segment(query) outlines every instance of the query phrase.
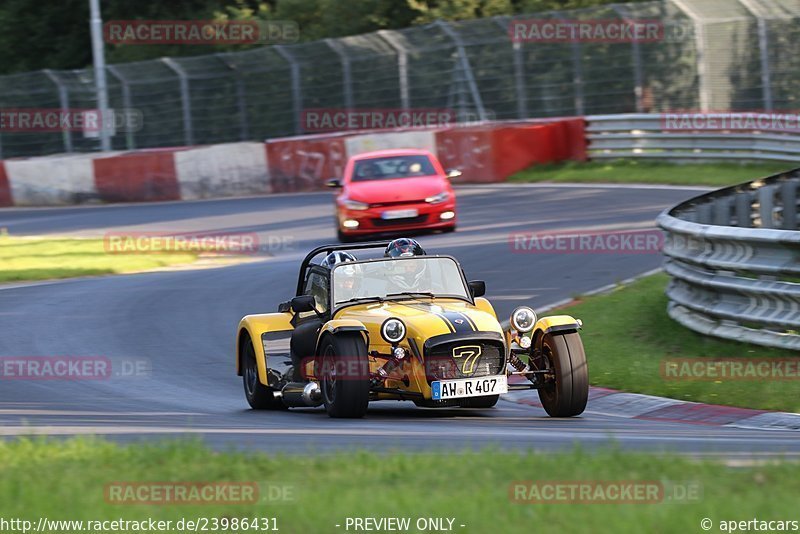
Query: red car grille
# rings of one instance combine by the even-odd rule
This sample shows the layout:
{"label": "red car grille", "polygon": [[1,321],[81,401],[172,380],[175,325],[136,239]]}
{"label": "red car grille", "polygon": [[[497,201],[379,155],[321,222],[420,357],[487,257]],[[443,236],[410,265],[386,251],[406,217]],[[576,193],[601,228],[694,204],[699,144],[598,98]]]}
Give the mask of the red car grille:
{"label": "red car grille", "polygon": [[371,219],[373,225],[377,227],[387,227],[403,225],[410,224],[417,224],[425,222],[429,216],[424,214],[414,217],[394,219],[385,219],[375,218]]}
{"label": "red car grille", "polygon": [[401,201],[383,202],[371,203],[368,205],[372,208],[376,208],[393,206],[408,205],[416,205],[424,202],[424,198],[419,200],[407,200]]}

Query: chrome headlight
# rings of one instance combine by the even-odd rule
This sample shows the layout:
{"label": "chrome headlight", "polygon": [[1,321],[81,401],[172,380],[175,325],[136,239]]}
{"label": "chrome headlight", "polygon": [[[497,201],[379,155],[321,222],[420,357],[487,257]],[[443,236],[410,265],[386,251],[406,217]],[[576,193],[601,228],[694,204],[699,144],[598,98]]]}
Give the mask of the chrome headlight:
{"label": "chrome headlight", "polygon": [[512,327],[517,331],[521,333],[531,331],[536,323],[537,317],[535,312],[531,308],[524,306],[515,309],[511,315],[510,322]]}
{"label": "chrome headlight", "polygon": [[401,341],[406,335],[406,328],[404,324],[401,320],[394,318],[389,318],[381,325],[381,334],[384,340],[392,344],[395,344]]}
{"label": "chrome headlight", "polygon": [[445,191],[439,194],[425,198],[425,203],[436,204],[441,203],[446,201],[449,197],[449,193]]}
{"label": "chrome headlight", "polygon": [[343,205],[348,209],[353,210],[365,210],[369,208],[369,204],[353,200],[348,199],[343,201]]}

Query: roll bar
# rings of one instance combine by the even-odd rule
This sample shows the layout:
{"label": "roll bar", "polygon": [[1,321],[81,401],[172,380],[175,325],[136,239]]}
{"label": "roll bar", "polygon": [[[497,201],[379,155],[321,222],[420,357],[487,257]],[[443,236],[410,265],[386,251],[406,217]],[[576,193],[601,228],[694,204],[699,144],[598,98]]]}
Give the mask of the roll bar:
{"label": "roll bar", "polygon": [[298,281],[296,295],[301,295],[303,290],[303,285],[307,271],[313,258],[322,253],[329,254],[334,251],[349,250],[359,250],[377,248],[386,248],[391,241],[377,241],[370,242],[347,244],[331,244],[319,246],[308,253],[301,264]]}

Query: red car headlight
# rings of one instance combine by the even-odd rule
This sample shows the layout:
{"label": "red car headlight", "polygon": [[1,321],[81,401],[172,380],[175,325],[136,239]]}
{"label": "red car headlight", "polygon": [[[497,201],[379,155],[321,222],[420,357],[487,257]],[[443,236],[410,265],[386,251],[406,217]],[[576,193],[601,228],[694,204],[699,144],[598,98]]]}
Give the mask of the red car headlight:
{"label": "red car headlight", "polygon": [[345,208],[352,210],[365,210],[369,208],[369,204],[349,199],[345,199],[342,203]]}
{"label": "red car headlight", "polygon": [[444,202],[449,199],[449,193],[445,191],[441,193],[433,196],[426,197],[425,202],[431,204],[438,204]]}

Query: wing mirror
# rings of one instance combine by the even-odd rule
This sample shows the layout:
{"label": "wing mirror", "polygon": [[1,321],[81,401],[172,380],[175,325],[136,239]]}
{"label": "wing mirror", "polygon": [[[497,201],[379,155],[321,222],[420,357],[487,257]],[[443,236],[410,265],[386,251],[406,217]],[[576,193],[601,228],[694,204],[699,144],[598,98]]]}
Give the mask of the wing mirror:
{"label": "wing mirror", "polygon": [[474,281],[469,281],[468,285],[472,294],[473,298],[484,296],[486,292],[486,286],[485,281],[479,280]]}
{"label": "wing mirror", "polygon": [[342,183],[340,179],[336,178],[332,178],[328,180],[325,182],[326,187],[333,188],[340,188],[342,187]]}
{"label": "wing mirror", "polygon": [[446,175],[448,179],[451,179],[459,177],[463,174],[462,173],[461,171],[457,169],[449,169],[446,171]]}
{"label": "wing mirror", "polygon": [[309,295],[303,295],[292,298],[291,303],[291,307],[294,312],[297,313],[307,312],[316,310],[315,305],[315,300],[313,296]]}

